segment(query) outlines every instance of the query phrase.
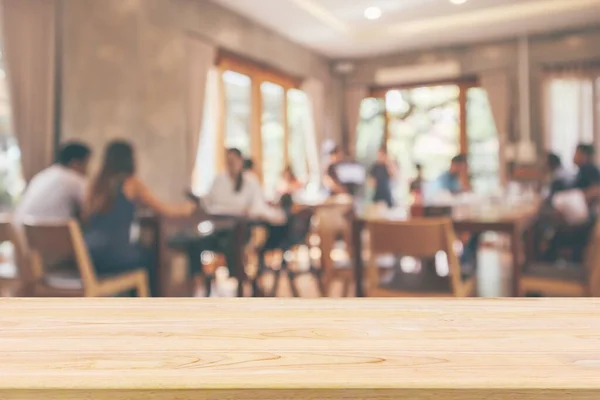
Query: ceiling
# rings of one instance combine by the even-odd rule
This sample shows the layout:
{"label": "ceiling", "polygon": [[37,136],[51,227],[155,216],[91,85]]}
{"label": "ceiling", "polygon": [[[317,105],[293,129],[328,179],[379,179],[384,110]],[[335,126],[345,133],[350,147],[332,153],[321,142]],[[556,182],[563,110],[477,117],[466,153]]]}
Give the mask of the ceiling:
{"label": "ceiling", "polygon": [[[373,55],[422,47],[429,47],[511,37],[532,33],[538,33],[600,24],[600,0],[467,0],[463,5],[456,5],[447,0],[213,0],[232,10],[276,31],[292,40],[333,58],[367,57]],[[371,21],[364,18],[364,9],[374,6],[379,7],[383,13],[380,19]]]}

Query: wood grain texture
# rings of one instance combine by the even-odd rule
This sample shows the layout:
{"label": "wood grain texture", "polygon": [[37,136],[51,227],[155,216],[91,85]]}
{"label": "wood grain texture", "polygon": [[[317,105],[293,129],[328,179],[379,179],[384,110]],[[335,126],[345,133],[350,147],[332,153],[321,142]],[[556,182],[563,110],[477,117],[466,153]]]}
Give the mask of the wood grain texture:
{"label": "wood grain texture", "polygon": [[268,299],[2,299],[0,309],[0,400],[64,399],[168,400],[209,399],[329,399],[552,400],[557,399],[584,400],[600,399],[600,299],[521,299],[517,300],[341,299],[290,300]]}

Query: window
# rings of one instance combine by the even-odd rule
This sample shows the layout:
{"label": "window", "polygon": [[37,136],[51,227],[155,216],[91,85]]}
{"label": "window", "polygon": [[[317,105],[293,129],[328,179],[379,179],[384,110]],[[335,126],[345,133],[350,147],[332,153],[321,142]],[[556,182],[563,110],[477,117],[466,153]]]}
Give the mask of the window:
{"label": "window", "polygon": [[306,93],[298,89],[290,89],[288,92],[288,146],[289,164],[298,179],[313,186],[320,184],[321,176],[321,172],[319,168],[319,151],[315,135],[315,126],[312,111],[312,104]]}
{"label": "window", "polygon": [[402,197],[408,193],[408,184],[416,175],[416,164],[422,165],[424,178],[430,182],[435,180],[446,171],[452,158],[459,153],[467,154],[472,188],[475,192],[488,193],[496,189],[499,184],[499,142],[495,124],[486,92],[471,81],[439,85],[434,85],[373,91],[373,97],[364,99],[361,105],[357,144],[357,159],[367,165],[374,161],[379,147],[385,142],[390,156],[400,167],[399,186],[396,191],[396,195]]}
{"label": "window", "polygon": [[255,171],[261,180],[267,197],[273,199],[284,168],[289,164],[298,178],[307,184],[320,183],[319,159],[315,134],[312,106],[307,94],[297,88],[298,82],[253,64],[243,62],[235,58],[224,56],[215,70],[209,74],[206,96],[203,125],[194,179],[194,192],[200,195],[205,194],[210,188],[214,175],[224,167],[224,148],[234,147],[240,149],[244,156],[254,161]]}
{"label": "window", "polygon": [[225,129],[224,142],[225,148],[237,148],[247,157],[251,156],[251,98],[251,78],[245,75],[231,71],[225,71],[222,76],[225,94]]}
{"label": "window", "polygon": [[416,174],[415,164],[421,164],[423,168],[423,174],[426,180],[434,180],[448,169],[451,158],[460,152],[459,117],[459,87],[455,85],[423,87],[404,90],[394,90],[387,92],[385,101],[389,120],[388,127],[388,152],[399,164],[401,173],[405,178],[412,179]]}
{"label": "window", "polygon": [[582,71],[556,75],[550,75],[545,85],[546,136],[549,150],[560,156],[564,165],[571,166],[574,152],[579,142],[599,144],[599,138],[600,102],[598,94],[600,82],[600,72],[595,73]]}
{"label": "window", "polygon": [[21,172],[20,150],[12,129],[11,110],[6,74],[4,68],[4,62],[0,51],[0,210],[12,208],[18,198],[24,187],[24,183]]}
{"label": "window", "polygon": [[360,109],[359,122],[357,129],[357,143],[356,147],[357,153],[357,160],[367,166],[372,164],[376,159],[378,150],[381,148],[385,141],[385,125],[386,121],[385,112],[385,100],[380,98],[366,98],[361,103]]}
{"label": "window", "polygon": [[496,129],[494,120],[488,100],[486,91],[478,87],[472,87],[467,90],[467,103],[466,107],[467,113],[468,159],[472,187],[475,192],[484,193],[491,193],[499,187],[499,146],[498,133]]}
{"label": "window", "polygon": [[275,197],[278,184],[285,165],[285,147],[284,108],[286,104],[285,95],[285,91],[283,87],[270,82],[263,82],[261,85],[262,109],[261,131],[262,135],[262,168],[263,186],[267,198],[273,199]]}

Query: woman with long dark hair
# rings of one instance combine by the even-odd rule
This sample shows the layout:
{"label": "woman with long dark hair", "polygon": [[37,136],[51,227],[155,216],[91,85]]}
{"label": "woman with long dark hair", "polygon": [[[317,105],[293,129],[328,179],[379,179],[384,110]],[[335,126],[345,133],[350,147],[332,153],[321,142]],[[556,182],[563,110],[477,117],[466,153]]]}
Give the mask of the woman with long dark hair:
{"label": "woman with long dark hair", "polygon": [[[160,215],[175,217],[192,215],[196,207],[190,202],[178,205],[166,204],[159,200],[136,175],[135,160],[133,148],[128,142],[117,140],[109,143],[106,148],[100,172],[91,185],[84,207],[84,233],[90,255],[98,274],[115,274],[139,268],[151,268],[151,261],[147,253],[136,244],[131,243],[130,233],[134,220],[136,207],[140,205],[147,206]],[[156,275],[149,270],[151,291],[156,292]]]}

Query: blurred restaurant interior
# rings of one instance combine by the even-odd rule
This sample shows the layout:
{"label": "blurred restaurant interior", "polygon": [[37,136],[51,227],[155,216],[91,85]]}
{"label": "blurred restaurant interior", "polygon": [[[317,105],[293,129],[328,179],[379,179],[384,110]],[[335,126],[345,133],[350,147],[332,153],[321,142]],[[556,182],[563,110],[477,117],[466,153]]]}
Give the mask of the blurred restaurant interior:
{"label": "blurred restaurant interior", "polygon": [[0,0],[0,296],[17,297],[385,297],[401,296],[440,297],[600,296],[600,227],[596,221],[600,199],[600,0]]}

